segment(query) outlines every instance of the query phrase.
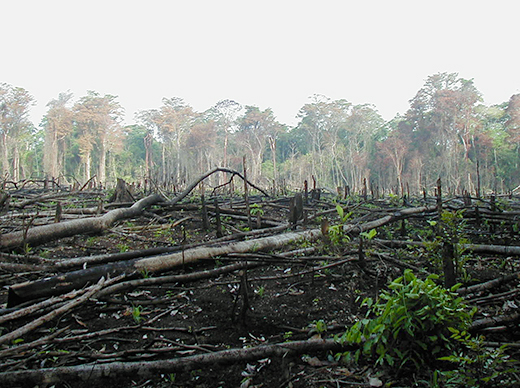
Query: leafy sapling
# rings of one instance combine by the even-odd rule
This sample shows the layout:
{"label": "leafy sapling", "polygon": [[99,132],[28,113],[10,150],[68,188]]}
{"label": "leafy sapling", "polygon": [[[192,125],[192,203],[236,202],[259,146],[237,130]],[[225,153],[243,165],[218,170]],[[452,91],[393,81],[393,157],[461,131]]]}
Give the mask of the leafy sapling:
{"label": "leafy sapling", "polygon": [[362,305],[367,307],[367,316],[356,323],[338,340],[347,343],[357,343],[361,345],[357,351],[344,353],[344,360],[357,362],[361,357],[376,364],[384,364],[400,369],[406,367],[422,368],[433,357],[441,357],[451,351],[454,345],[450,337],[452,328],[458,330],[467,330],[471,323],[475,310],[468,309],[462,299],[456,292],[458,285],[448,290],[437,284],[439,277],[431,274],[424,280],[418,279],[411,270],[405,270],[404,275],[391,282],[387,291],[383,291],[378,301],[374,302],[371,298],[364,299]]}

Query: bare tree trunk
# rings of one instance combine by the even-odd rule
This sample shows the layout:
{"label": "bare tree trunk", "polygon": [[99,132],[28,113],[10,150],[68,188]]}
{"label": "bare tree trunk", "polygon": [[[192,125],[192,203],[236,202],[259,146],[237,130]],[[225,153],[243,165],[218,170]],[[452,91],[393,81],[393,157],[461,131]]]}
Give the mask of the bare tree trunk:
{"label": "bare tree trunk", "polygon": [[152,163],[153,163],[152,158],[152,153],[153,137],[151,133],[149,133],[145,136],[144,140],[145,154],[145,179],[150,179],[150,172],[153,166]]}
{"label": "bare tree trunk", "polygon": [[20,179],[20,158],[18,146],[15,142],[13,149],[13,164],[12,168],[13,180],[17,183]]}
{"label": "bare tree trunk", "polygon": [[89,150],[85,158],[84,168],[85,168],[84,174],[85,180],[86,182],[90,180],[91,178],[91,171],[90,173],[91,167],[91,155]]}
{"label": "bare tree trunk", "polygon": [[272,137],[268,137],[270,147],[272,155],[273,169],[273,194],[276,195],[277,189],[278,180],[277,167],[276,148],[277,150],[276,138]]}
{"label": "bare tree trunk", "polygon": [[4,178],[9,175],[9,168],[8,155],[7,138],[7,134],[4,132],[1,137],[2,157],[2,174]]}
{"label": "bare tree trunk", "polygon": [[101,139],[101,144],[99,158],[98,175],[98,179],[100,184],[105,185],[106,183],[106,155],[107,153],[106,148],[105,139]]}

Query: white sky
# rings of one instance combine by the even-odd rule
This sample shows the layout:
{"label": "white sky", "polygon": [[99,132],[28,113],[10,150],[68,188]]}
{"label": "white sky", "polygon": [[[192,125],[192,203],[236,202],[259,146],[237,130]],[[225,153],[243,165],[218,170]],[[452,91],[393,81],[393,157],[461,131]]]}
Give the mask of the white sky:
{"label": "white sky", "polygon": [[433,0],[317,0],[313,1],[295,0],[140,0],[1,0],[0,24],[0,81],[27,89],[38,100],[30,115],[37,126],[49,101],[69,89],[77,100],[89,90],[115,95],[126,110],[126,123],[132,123],[135,111],[160,107],[163,97],[181,97],[197,111],[204,111],[223,99],[232,99],[242,104],[272,109],[280,122],[295,126],[297,113],[313,94],[322,94],[334,99],[344,98],[355,104],[373,103],[386,120],[407,110],[409,103],[429,75],[441,72],[455,72],[464,78],[473,78],[487,104],[501,103],[520,91],[520,36],[518,32],[520,4],[517,0]]}

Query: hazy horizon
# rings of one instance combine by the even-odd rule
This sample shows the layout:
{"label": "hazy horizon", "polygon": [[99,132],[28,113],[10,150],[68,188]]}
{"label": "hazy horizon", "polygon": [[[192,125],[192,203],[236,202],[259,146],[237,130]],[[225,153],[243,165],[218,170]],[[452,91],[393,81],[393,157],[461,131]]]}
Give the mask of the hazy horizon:
{"label": "hazy horizon", "polygon": [[4,52],[8,53],[0,63],[0,81],[26,89],[38,101],[31,111],[31,120],[37,127],[46,111],[46,103],[70,89],[76,101],[89,90],[116,96],[126,111],[126,123],[131,124],[135,111],[160,108],[162,98],[181,97],[197,111],[202,111],[225,99],[232,99],[243,105],[255,105],[262,109],[271,108],[279,121],[290,126],[295,125],[297,112],[316,93],[335,99],[345,99],[355,104],[372,103],[386,120],[405,113],[411,100],[430,75],[443,72],[458,73],[460,77],[473,80],[487,105],[502,103],[520,91],[520,73],[517,69],[516,33],[515,28],[517,3],[509,0],[490,3],[464,1],[381,1],[363,2],[326,0],[318,3],[302,1],[266,1],[259,3],[240,1],[153,1],[145,2],[112,0],[108,1],[71,2],[50,0],[10,2],[4,5],[6,20],[0,27],[0,31],[5,37]]}

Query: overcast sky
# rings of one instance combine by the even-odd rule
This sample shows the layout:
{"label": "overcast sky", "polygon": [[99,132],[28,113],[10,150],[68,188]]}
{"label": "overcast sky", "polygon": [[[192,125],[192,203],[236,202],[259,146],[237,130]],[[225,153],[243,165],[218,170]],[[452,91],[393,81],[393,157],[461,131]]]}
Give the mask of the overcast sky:
{"label": "overcast sky", "polygon": [[126,123],[132,123],[135,111],[160,107],[162,98],[181,97],[197,111],[204,111],[223,99],[232,99],[243,105],[255,105],[262,109],[270,107],[280,122],[294,126],[298,112],[313,94],[322,94],[333,99],[346,99],[354,104],[373,103],[386,120],[407,110],[409,103],[429,75],[441,72],[457,72],[461,78],[474,79],[487,104],[501,103],[520,91],[520,42],[518,30],[520,3],[516,0],[437,0],[433,1],[411,0],[318,0],[312,1],[274,0],[242,1],[220,0],[123,0],[59,0],[0,0],[2,4],[0,22],[0,81],[27,89],[38,100],[30,115],[37,126],[46,110],[46,103],[69,89],[77,100],[89,90],[119,96],[118,100],[126,110]]}

